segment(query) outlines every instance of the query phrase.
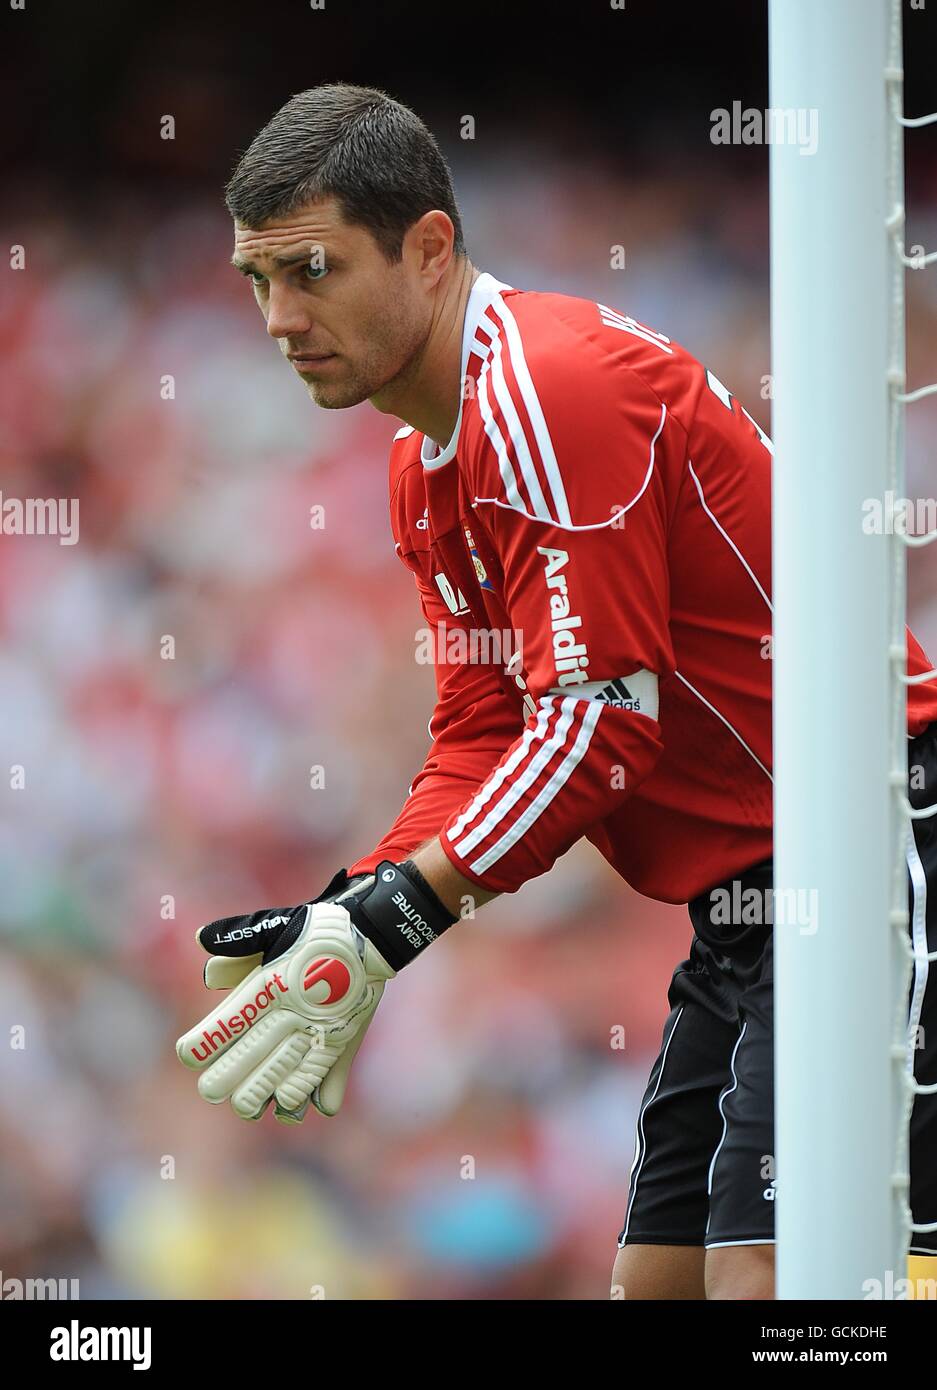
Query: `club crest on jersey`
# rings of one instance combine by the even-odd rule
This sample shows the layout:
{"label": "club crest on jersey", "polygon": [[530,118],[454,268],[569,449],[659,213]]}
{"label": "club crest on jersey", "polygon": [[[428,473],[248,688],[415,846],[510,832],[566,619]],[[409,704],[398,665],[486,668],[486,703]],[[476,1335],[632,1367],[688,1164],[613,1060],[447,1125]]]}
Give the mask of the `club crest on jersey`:
{"label": "club crest on jersey", "polygon": [[487,574],[474,543],[470,530],[466,526],[465,534],[471,557],[473,562],[480,587],[493,592],[493,586],[487,577]]}

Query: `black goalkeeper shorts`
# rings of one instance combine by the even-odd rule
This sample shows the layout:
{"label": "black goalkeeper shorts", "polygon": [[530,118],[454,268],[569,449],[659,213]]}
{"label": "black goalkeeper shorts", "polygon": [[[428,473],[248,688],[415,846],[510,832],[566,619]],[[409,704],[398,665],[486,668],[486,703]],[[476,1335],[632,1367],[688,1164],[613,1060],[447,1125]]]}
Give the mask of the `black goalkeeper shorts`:
{"label": "black goalkeeper shorts", "polygon": [[[732,881],[688,904],[694,932],[689,958],[675,969],[668,995],[671,1010],[639,1113],[626,1219],[618,1244],[717,1246],[773,1243],[775,1182],[773,1131],[773,943],[771,925],[741,925],[753,918],[751,888],[763,893],[773,885],[770,859],[740,875]],[[920,1084],[937,1083],[937,964],[930,971],[924,954],[937,950],[937,816],[915,821],[908,856],[909,908],[916,956],[909,1002],[909,1023],[915,1027],[915,1077]],[[937,1222],[937,1094],[916,1096],[910,1134],[911,1207],[914,1223]],[[908,744],[912,806],[928,806],[937,799],[937,722]],[[937,1255],[937,1232],[913,1234],[912,1253]]]}

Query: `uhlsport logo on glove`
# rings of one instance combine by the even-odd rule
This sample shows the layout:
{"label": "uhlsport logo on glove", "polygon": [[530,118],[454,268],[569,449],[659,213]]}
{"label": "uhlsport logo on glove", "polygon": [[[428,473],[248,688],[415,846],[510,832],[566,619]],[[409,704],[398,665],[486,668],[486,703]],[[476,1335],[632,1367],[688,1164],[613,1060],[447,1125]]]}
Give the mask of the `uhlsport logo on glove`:
{"label": "uhlsport logo on glove", "polygon": [[215,1020],[217,1027],[213,1029],[205,1027],[198,1045],[191,1045],[190,1050],[194,1059],[199,1062],[205,1061],[214,1053],[246,1029],[250,1029],[262,1013],[274,1001],[274,988],[284,995],[289,989],[277,972],[252,999],[243,1004],[241,1009],[226,1020],[219,1018]]}
{"label": "uhlsport logo on glove", "polygon": [[306,969],[303,982],[304,991],[309,992],[309,1000],[317,1004],[326,1005],[337,1002],[347,994],[351,983],[351,976],[347,966],[343,961],[334,957],[320,957],[311,962]]}

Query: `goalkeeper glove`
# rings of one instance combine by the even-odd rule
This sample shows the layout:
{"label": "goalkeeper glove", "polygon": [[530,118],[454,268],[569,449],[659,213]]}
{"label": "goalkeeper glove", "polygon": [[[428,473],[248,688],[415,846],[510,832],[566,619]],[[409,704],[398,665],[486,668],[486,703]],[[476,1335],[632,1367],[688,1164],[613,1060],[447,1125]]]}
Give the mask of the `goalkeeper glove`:
{"label": "goalkeeper glove", "polygon": [[373,874],[350,880],[342,869],[319,898],[294,908],[262,910],[246,916],[221,919],[200,929],[196,937],[211,956],[203,971],[206,986],[232,990],[222,1005],[177,1041],[177,1054],[185,1065],[200,1072],[198,1092],[212,1104],[230,1100],[235,1113],[247,1119],[258,1119],[273,1100],[277,1119],[293,1124],[302,1120],[310,1101],[325,1115],[335,1115],[342,1103],[349,1070],[388,980],[455,920],[412,864],[396,865],[384,860]]}

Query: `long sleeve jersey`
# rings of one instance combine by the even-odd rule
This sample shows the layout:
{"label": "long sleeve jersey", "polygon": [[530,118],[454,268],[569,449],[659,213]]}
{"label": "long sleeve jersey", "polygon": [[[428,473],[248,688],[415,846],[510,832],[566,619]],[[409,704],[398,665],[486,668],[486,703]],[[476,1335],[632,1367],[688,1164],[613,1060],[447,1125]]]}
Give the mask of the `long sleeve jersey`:
{"label": "long sleeve jersey", "polygon": [[[771,440],[720,381],[678,344],[606,305],[554,293],[521,292],[483,273],[472,286],[462,331],[462,408],[445,449],[407,425],[395,435],[390,462],[391,519],[398,555],[414,576],[429,633],[434,634],[437,702],[430,726],[432,746],[388,835],[351,870],[371,869],[383,858],[400,860],[435,835],[459,873],[490,892],[509,892],[548,869],[576,840],[586,836],[633,887],[656,900],[682,903],[772,854],[771,629]],[[937,716],[937,689],[926,683],[908,688],[908,733],[914,736]],[[924,672],[931,664],[908,631],[908,673]]]}

